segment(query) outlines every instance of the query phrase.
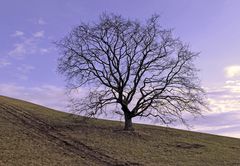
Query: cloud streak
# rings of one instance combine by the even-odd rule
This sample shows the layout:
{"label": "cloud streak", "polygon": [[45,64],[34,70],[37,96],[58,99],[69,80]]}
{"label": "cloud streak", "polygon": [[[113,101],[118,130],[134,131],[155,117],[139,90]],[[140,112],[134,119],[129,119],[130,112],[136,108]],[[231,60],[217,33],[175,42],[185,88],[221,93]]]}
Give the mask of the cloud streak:
{"label": "cloud streak", "polygon": [[8,61],[4,59],[0,59],[0,68],[1,68],[11,65],[11,62]]}
{"label": "cloud streak", "polygon": [[14,34],[10,35],[13,37],[15,37],[24,36],[24,32],[17,30],[16,30]]}
{"label": "cloud streak", "polygon": [[240,80],[233,80],[229,81],[226,81],[223,87],[211,88],[206,89],[208,97],[210,107],[212,110],[211,114],[212,113],[221,112],[225,112],[237,110],[240,110]]}
{"label": "cloud streak", "polygon": [[204,132],[214,134],[227,136],[236,137],[240,138],[240,132],[239,134],[240,128],[240,122],[239,124],[240,118],[240,111],[229,111],[227,112],[217,113],[205,116],[204,118],[198,119],[190,122],[192,123],[194,127],[193,130],[200,132]]}
{"label": "cloud streak", "polygon": [[227,78],[231,78],[238,77],[240,76],[240,66],[238,65],[231,65],[233,66],[229,66],[224,69],[225,71],[225,75]]}
{"label": "cloud streak", "polygon": [[[33,55],[31,54],[39,53],[43,54],[48,52],[50,50],[47,48],[43,48],[40,46],[41,44],[44,40],[44,36],[45,32],[42,30],[43,31],[34,32],[32,36],[28,37],[25,36],[21,38],[21,41],[14,44],[13,45],[13,49],[9,51],[8,50],[8,55],[14,57],[18,58],[22,58],[28,55]],[[46,40],[45,42],[47,42]]]}
{"label": "cloud streak", "polygon": [[33,35],[33,37],[37,38],[41,38],[44,37],[44,31],[43,30],[41,31],[35,32]]}
{"label": "cloud streak", "polygon": [[51,108],[63,111],[66,111],[66,107],[68,103],[68,98],[63,87],[60,87],[46,84],[44,85],[32,87],[27,87],[21,86],[14,84],[0,84],[0,95],[3,95],[28,101],[45,106]]}
{"label": "cloud streak", "polygon": [[45,19],[44,21],[43,18],[39,18],[37,22],[39,25],[45,25],[46,23]]}
{"label": "cloud streak", "polygon": [[35,67],[30,65],[24,64],[21,65],[16,68],[18,72],[17,74],[16,72],[16,77],[22,80],[28,80],[28,74],[35,69]]}

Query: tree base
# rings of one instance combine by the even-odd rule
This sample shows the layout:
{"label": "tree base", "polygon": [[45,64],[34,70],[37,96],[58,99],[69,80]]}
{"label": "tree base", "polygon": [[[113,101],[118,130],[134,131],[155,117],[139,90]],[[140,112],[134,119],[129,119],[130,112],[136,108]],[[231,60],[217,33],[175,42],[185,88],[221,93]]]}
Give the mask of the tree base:
{"label": "tree base", "polygon": [[135,131],[135,129],[133,127],[129,128],[124,127],[124,129],[122,130],[127,131]]}

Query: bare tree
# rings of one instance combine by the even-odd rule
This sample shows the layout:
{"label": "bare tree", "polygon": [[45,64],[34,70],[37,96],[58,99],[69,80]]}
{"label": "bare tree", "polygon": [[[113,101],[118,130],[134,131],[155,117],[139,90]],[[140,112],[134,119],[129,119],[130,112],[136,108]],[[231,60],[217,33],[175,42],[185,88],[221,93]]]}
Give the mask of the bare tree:
{"label": "bare tree", "polygon": [[200,85],[197,75],[197,70],[193,63],[194,59],[199,54],[190,51],[189,46],[178,39],[173,37],[171,30],[164,29],[159,25],[158,16],[154,15],[144,23],[135,20],[125,19],[121,16],[112,14],[102,14],[98,23],[88,24],[82,23],[71,31],[70,34],[58,42],[57,45],[62,55],[60,59],[58,68],[60,72],[66,76],[68,81],[75,87],[85,87],[92,88],[88,96],[81,101],[79,110],[84,111],[91,115],[107,112],[109,106],[115,103],[121,108],[115,112],[122,112],[125,118],[125,130],[133,130],[132,122],[132,118],[137,116],[158,118],[161,122],[166,124],[178,120],[185,122],[182,115],[186,112],[196,115],[201,113],[201,111],[206,105],[204,92]]}

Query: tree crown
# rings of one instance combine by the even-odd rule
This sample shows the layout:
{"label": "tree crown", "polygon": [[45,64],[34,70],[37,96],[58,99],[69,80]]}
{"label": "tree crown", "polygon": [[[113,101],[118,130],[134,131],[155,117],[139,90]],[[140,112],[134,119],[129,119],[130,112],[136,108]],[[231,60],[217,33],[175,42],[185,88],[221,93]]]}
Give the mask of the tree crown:
{"label": "tree crown", "polygon": [[125,114],[130,117],[141,116],[150,116],[159,118],[164,123],[169,123],[180,118],[183,122],[182,113],[187,112],[194,114],[200,114],[202,109],[206,107],[206,103],[204,99],[204,92],[200,85],[197,75],[197,70],[193,62],[198,53],[192,52],[187,44],[183,43],[179,38],[174,38],[171,30],[164,29],[159,25],[158,16],[154,15],[147,20],[145,24],[135,20],[125,19],[121,16],[112,14],[103,14],[98,23],[90,24],[83,23],[73,29],[70,34],[58,42],[57,44],[61,51],[62,56],[59,60],[58,70],[66,76],[68,81],[75,87],[90,87],[91,89],[87,97],[77,104],[81,110],[92,115],[107,111],[106,107],[115,103],[121,108],[121,111],[116,110],[116,112]]}

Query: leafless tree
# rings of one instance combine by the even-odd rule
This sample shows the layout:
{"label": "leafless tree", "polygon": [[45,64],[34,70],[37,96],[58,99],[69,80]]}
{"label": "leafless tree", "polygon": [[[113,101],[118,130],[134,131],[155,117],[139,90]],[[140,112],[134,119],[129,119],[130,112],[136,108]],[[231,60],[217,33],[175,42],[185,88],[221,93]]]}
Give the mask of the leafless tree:
{"label": "leafless tree", "polygon": [[97,23],[88,24],[82,23],[71,31],[69,35],[56,43],[62,55],[59,61],[58,69],[74,87],[80,87],[91,88],[91,90],[86,98],[83,98],[78,109],[92,115],[108,111],[108,106],[115,104],[119,106],[117,112],[122,112],[125,118],[125,130],[133,130],[132,122],[132,118],[137,116],[158,118],[161,122],[167,124],[179,119],[184,123],[183,113],[189,113],[193,115],[199,115],[206,105],[204,92],[200,85],[197,75],[197,70],[193,63],[198,54],[191,51],[188,45],[179,40],[179,38],[174,38],[172,34],[172,30],[164,29],[159,25],[159,20],[157,15],[153,15],[144,23],[134,20],[126,19],[121,16],[113,14],[103,14]]}

